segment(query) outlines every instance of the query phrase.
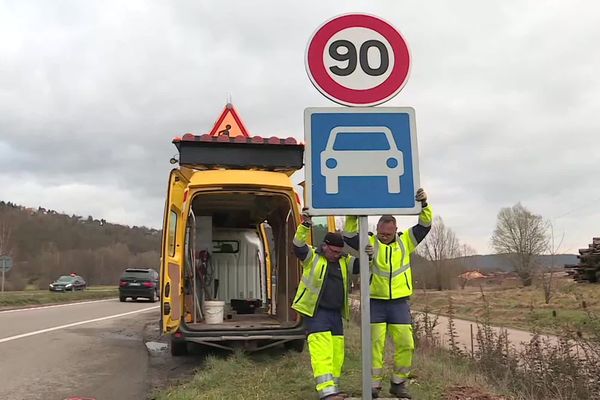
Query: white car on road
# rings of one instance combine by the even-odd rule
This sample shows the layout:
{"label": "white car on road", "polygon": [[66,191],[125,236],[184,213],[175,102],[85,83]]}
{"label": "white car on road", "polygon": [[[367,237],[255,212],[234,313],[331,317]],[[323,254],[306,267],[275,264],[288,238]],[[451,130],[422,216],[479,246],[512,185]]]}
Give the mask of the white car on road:
{"label": "white car on road", "polygon": [[[389,128],[380,126],[340,126],[331,130],[326,147],[320,154],[321,172],[326,181],[326,194],[335,194],[339,193],[339,177],[343,176],[348,177],[382,176],[387,178],[388,192],[392,194],[400,193],[400,179],[404,172],[404,164],[403,153],[398,149],[393,135]],[[345,141],[344,145],[340,144]]]}

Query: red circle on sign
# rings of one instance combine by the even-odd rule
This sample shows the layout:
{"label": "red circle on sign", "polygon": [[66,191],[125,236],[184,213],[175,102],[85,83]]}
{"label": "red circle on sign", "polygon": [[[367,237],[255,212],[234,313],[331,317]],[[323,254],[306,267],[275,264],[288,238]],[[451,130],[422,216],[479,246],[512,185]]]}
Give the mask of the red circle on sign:
{"label": "red circle on sign", "polygon": [[[308,74],[312,82],[319,91],[331,99],[341,104],[366,106],[379,104],[388,100],[397,94],[405,84],[410,70],[410,56],[407,44],[400,33],[391,25],[380,18],[365,14],[347,14],[331,19],[318,28],[309,43],[306,54],[306,65]],[[358,27],[370,29],[382,35],[391,45],[394,53],[394,63],[391,73],[384,82],[372,88],[366,89],[355,89],[344,86],[337,82],[328,74],[323,58],[327,42],[337,33],[343,29]]]}

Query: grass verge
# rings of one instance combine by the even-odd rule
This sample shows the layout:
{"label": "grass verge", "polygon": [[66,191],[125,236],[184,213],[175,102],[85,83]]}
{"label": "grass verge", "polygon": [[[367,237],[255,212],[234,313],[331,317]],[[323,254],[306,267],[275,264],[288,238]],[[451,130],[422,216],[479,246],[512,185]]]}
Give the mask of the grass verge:
{"label": "grass verge", "polygon": [[[306,350],[301,354],[279,350],[274,350],[270,352],[251,355],[238,352],[228,356],[209,356],[206,361],[191,380],[173,386],[155,394],[155,400],[210,400],[233,399],[245,400],[296,399],[300,400],[317,399],[314,388],[309,356]],[[471,396],[472,399],[498,399],[498,397],[485,395],[489,390],[483,377],[479,375],[468,361],[454,358],[447,351],[420,347],[415,356],[415,376],[410,387],[415,399],[424,400],[454,399],[451,394],[466,387],[473,392],[483,393],[482,397]],[[345,369],[341,379],[341,389],[354,396],[360,397],[361,387],[360,333],[358,326],[351,324],[346,330],[346,356]],[[391,357],[386,364],[391,367]]]}
{"label": "grass verge", "polygon": [[0,293],[0,308],[11,308],[24,306],[53,304],[87,300],[91,300],[118,297],[118,288],[107,286],[101,286],[99,287],[91,287],[83,291],[69,292],[51,292],[47,290],[15,291]]}
{"label": "grass verge", "polygon": [[[557,279],[554,294],[549,304],[545,304],[542,289],[537,287],[517,288],[510,288],[482,287],[490,307],[490,323],[494,325],[529,330],[535,329],[540,332],[556,334],[560,332],[564,326],[576,326],[587,321],[589,311],[600,314],[600,285],[579,283],[564,279]],[[442,315],[447,315],[448,296],[452,296],[455,309],[455,317],[474,321],[481,320],[484,314],[484,307],[479,288],[470,288],[463,290],[437,291],[429,291],[417,290],[411,298],[411,302],[415,310],[423,310],[427,302],[431,312]],[[581,304],[585,300],[585,308]]]}

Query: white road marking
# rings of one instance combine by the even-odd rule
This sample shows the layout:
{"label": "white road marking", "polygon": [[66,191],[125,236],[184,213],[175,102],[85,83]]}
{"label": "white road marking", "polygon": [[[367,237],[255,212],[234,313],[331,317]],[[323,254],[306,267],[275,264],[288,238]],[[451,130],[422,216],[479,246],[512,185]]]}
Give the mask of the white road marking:
{"label": "white road marking", "polygon": [[110,319],[118,318],[123,316],[159,309],[159,305],[146,308],[142,309],[103,317],[68,324],[54,327],[31,332],[0,339],[0,343],[2,343],[18,339],[49,332],[90,323],[102,321]]}
{"label": "white road marking", "polygon": [[112,298],[100,300],[95,300],[76,302],[60,304],[42,306],[21,308],[8,310],[0,311],[0,314],[5,313],[10,313],[14,312],[34,310],[50,308],[63,307],[77,305],[95,303],[101,302],[112,301],[116,300],[118,298],[114,297],[116,298]]}

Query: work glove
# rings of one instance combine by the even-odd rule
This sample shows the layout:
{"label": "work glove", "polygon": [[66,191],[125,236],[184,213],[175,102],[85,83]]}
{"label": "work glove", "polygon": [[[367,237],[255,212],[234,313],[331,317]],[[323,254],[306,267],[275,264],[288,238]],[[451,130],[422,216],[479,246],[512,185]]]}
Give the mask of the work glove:
{"label": "work glove", "polygon": [[423,188],[419,188],[416,193],[415,198],[416,201],[421,202],[421,204],[423,207],[427,206],[427,195]]}
{"label": "work glove", "polygon": [[367,244],[365,248],[365,252],[366,252],[368,256],[370,261],[372,260],[374,253],[374,249],[372,245],[371,244]]}
{"label": "work glove", "polygon": [[301,220],[303,225],[307,227],[311,227],[312,225],[312,219],[309,213],[307,208],[303,208],[301,216]]}

